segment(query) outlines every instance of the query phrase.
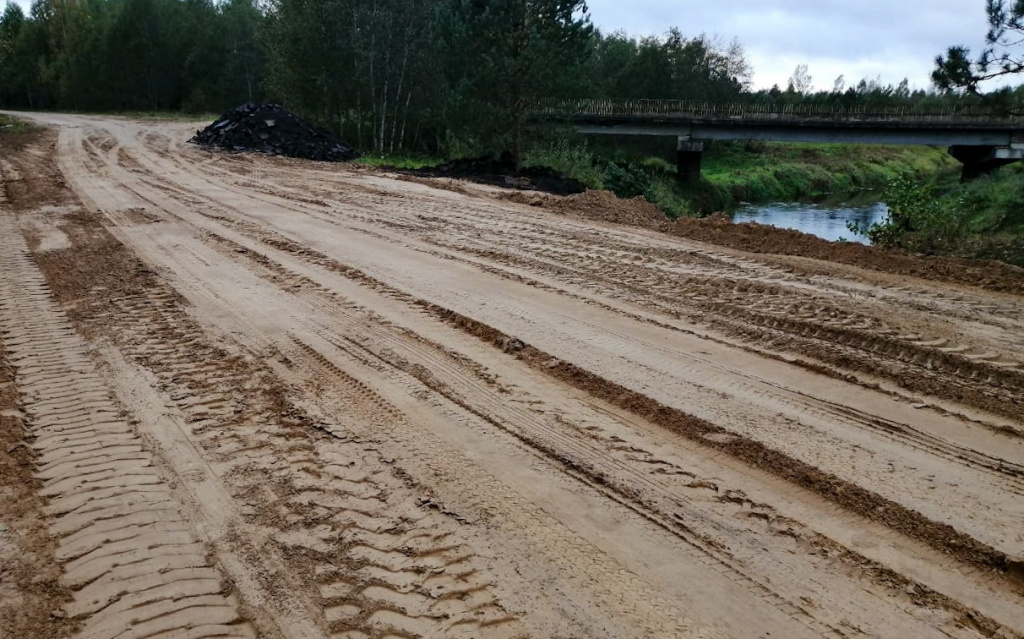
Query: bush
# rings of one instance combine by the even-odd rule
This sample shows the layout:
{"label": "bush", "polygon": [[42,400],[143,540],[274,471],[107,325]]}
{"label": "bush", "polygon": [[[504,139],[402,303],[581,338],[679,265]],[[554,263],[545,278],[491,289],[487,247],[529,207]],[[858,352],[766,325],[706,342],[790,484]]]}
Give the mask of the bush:
{"label": "bush", "polygon": [[618,197],[627,199],[642,196],[650,200],[654,200],[651,196],[652,183],[650,174],[641,167],[631,164],[621,165],[610,161],[606,166],[604,173],[603,180],[605,187],[615,193]]}
{"label": "bush", "polygon": [[906,174],[891,181],[883,195],[883,200],[889,208],[889,214],[886,219],[865,229],[857,225],[850,225],[851,231],[866,235],[876,246],[903,248],[924,253],[954,253],[965,238],[967,227],[963,204],[959,199],[940,196],[935,187],[922,185]]}
{"label": "bush", "polygon": [[646,198],[657,206],[671,218],[687,217],[695,215],[695,210],[692,205],[693,197],[673,173],[671,174],[656,174],[652,176],[650,188]]}
{"label": "bush", "polygon": [[31,124],[24,120],[11,116],[0,114],[0,133],[21,133],[32,130],[33,126]]}
{"label": "bush", "polygon": [[524,166],[549,167],[571,178],[578,180],[590,189],[599,189],[604,188],[603,173],[598,166],[598,162],[590,150],[585,144],[569,139],[561,138],[544,145],[532,148],[526,151],[524,159]]}
{"label": "bush", "polygon": [[891,210],[887,219],[866,229],[851,225],[851,230],[866,235],[878,246],[902,248],[920,253],[943,254],[976,259],[994,259],[1024,267],[1024,171],[1019,167],[1009,167],[992,175],[967,183],[945,188],[931,184],[926,185],[905,175],[892,181],[882,197]]}
{"label": "bush", "polygon": [[677,167],[672,163],[665,159],[660,157],[647,157],[642,160],[642,166],[646,169],[654,173],[662,173],[675,175],[677,171]]}

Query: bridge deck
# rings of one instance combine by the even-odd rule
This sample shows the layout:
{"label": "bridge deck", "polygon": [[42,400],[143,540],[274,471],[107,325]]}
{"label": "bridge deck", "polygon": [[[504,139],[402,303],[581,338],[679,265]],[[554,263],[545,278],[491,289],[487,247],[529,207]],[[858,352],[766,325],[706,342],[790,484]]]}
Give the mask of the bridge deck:
{"label": "bridge deck", "polygon": [[577,100],[549,104],[536,111],[535,117],[543,121],[565,122],[585,134],[671,136],[703,140],[746,140],[947,146],[1007,147],[1024,142],[1024,117],[966,108],[927,111],[907,108],[883,109],[847,109],[817,105],[719,104],[649,100],[614,101],[606,100]]}
{"label": "bridge deck", "polygon": [[763,141],[948,146],[952,154],[964,164],[964,179],[971,179],[1004,164],[1024,158],[1024,116],[964,107],[938,110],[857,108],[851,109],[818,105],[724,104],[655,100],[575,100],[550,103],[535,112],[533,117],[543,121],[564,122],[583,134],[673,136],[679,138],[678,156],[679,172],[688,181],[698,181],[704,140],[759,140]]}
{"label": "bridge deck", "polygon": [[723,104],[668,100],[571,100],[547,103],[535,111],[536,117],[551,120],[618,122],[645,122],[675,124],[682,122],[731,123],[806,125],[829,125],[849,127],[895,127],[1024,129],[1024,116],[973,107],[930,109],[900,107],[892,108],[862,107],[850,108],[827,105],[779,105],[767,103],[735,104]]}

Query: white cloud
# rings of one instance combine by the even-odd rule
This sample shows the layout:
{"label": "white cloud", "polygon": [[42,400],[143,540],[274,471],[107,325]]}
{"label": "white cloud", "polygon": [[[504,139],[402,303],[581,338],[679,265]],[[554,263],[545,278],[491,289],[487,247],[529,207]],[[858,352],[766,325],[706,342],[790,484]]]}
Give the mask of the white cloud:
{"label": "white cloud", "polygon": [[986,31],[985,0],[780,0],[715,0],[633,0],[627,4],[618,0],[588,0],[593,22],[604,31],[623,29],[632,34],[661,34],[674,25],[688,35],[715,34],[728,41],[735,36],[746,49],[754,70],[755,87],[784,86],[797,64],[807,64],[817,88],[830,88],[837,75],[845,75],[848,84],[880,76],[884,83],[897,83],[906,76],[912,87],[928,88],[934,57],[951,45],[964,44],[979,49]]}

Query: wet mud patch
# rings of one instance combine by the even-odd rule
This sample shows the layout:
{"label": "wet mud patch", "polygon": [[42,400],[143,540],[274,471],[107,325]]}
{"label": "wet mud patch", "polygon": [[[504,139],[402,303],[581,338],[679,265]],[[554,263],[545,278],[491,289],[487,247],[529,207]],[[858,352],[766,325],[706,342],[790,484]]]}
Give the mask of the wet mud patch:
{"label": "wet mud patch", "polygon": [[4,161],[0,165],[4,174],[3,188],[10,207],[17,212],[25,212],[44,207],[73,207],[79,204],[69,187],[55,160],[57,149],[57,132],[51,129],[33,128],[27,132],[0,135],[0,157]]}

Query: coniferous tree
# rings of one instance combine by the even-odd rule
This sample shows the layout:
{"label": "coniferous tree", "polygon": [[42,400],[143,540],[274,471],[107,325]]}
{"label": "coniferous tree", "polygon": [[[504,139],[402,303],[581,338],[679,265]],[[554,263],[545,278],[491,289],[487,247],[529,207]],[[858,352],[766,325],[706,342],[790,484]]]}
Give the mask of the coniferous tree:
{"label": "coniferous tree", "polygon": [[945,54],[936,57],[936,67],[932,74],[932,80],[936,87],[943,91],[965,91],[972,94],[979,94],[981,83],[999,77],[1024,72],[1024,49],[1020,48],[1024,40],[1024,1],[986,0],[986,7],[989,29],[986,35],[986,45],[977,59],[972,60],[970,49],[964,46],[951,46]]}
{"label": "coniferous tree", "polygon": [[529,109],[543,99],[558,97],[568,86],[573,86],[590,52],[594,33],[584,0],[450,0],[443,6],[439,26],[445,48],[450,85],[458,93],[457,99],[470,99],[481,103],[501,106],[514,160],[518,169],[522,157],[522,136],[524,120]]}

